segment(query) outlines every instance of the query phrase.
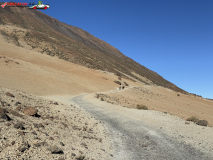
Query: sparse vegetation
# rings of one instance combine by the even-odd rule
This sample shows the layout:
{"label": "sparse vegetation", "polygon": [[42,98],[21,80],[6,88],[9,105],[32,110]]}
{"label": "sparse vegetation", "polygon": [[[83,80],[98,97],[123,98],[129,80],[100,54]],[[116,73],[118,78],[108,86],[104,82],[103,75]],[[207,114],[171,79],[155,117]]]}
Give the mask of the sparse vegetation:
{"label": "sparse vegetation", "polygon": [[115,81],[113,82],[119,85],[121,85],[121,82],[119,81]]}
{"label": "sparse vegetation", "polygon": [[101,97],[101,101],[104,101],[103,97]]}
{"label": "sparse vegetation", "polygon": [[190,121],[191,121],[197,124],[197,125],[204,126],[208,126],[208,121],[204,120],[198,120],[200,119],[195,116],[192,116],[190,117],[185,120]]}
{"label": "sparse vegetation", "polygon": [[196,123],[200,120],[195,116],[192,116],[190,117],[185,120],[190,121],[191,121],[195,123]]}
{"label": "sparse vegetation", "polygon": [[137,104],[136,108],[139,109],[144,110],[148,110],[148,107],[144,105],[139,105]]}
{"label": "sparse vegetation", "polygon": [[125,86],[130,86],[125,82],[124,82]]}

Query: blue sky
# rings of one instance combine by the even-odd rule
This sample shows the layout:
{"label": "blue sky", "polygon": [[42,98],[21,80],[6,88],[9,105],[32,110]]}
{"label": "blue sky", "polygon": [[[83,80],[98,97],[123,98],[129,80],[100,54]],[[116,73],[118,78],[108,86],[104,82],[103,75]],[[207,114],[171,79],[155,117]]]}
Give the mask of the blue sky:
{"label": "blue sky", "polygon": [[42,2],[50,5],[51,8],[42,12],[70,25],[76,26],[85,30],[97,37],[107,42],[117,48],[125,55],[129,57],[148,68],[156,72],[179,87],[191,93],[197,94],[207,98],[213,98],[213,0],[65,0],[63,1],[47,0]]}

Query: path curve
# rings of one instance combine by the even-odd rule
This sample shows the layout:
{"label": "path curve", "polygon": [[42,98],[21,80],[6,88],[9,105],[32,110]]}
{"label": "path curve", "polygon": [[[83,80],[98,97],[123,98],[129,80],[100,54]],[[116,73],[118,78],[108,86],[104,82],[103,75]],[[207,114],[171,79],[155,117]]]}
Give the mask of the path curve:
{"label": "path curve", "polygon": [[193,148],[192,146],[180,143],[171,138],[167,135],[163,134],[160,129],[158,129],[148,126],[143,122],[139,120],[131,119],[122,114],[116,113],[111,109],[104,107],[104,105],[97,105],[93,103],[89,102],[87,98],[84,98],[89,94],[84,94],[72,98],[68,101],[71,103],[80,106],[91,114],[105,124],[109,132],[113,139],[114,143],[115,152],[112,159],[121,160],[159,160],[163,159],[163,160],[167,159],[178,160],[204,160],[211,159],[207,155]]}

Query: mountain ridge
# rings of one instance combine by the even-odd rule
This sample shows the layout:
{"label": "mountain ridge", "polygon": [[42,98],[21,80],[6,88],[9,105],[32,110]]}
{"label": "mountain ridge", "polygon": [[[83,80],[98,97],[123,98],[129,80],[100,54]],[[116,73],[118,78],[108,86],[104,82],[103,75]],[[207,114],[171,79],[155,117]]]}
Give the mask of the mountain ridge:
{"label": "mountain ridge", "polygon": [[[62,22],[39,11],[35,10],[30,10],[26,8],[22,7],[6,7],[0,10],[1,15],[0,20],[0,24],[10,25],[14,25],[28,30],[21,36],[17,35],[15,31],[10,34],[0,31],[5,36],[11,37],[16,41],[18,46],[20,41],[24,41],[25,42],[34,49],[51,56],[56,56],[61,59],[85,66],[89,68],[112,72],[117,76],[133,80],[134,78],[144,83],[150,84],[137,76],[131,73],[134,72],[141,76],[146,78],[154,84],[167,88],[171,89],[177,92],[188,94],[188,93],[170,82],[166,80],[161,76],[155,72],[136,62],[132,58],[127,57],[123,54],[117,49],[109,44],[85,31],[77,27],[72,26]],[[125,74],[129,75],[130,77],[125,76]]]}

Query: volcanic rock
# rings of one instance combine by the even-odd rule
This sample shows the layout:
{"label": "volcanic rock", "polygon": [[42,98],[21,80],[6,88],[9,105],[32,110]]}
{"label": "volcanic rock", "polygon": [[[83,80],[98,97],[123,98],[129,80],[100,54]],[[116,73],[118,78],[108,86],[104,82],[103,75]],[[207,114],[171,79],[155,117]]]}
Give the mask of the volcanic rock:
{"label": "volcanic rock", "polygon": [[14,97],[12,98],[16,97],[12,94],[8,92],[5,94],[10,97]]}
{"label": "volcanic rock", "polygon": [[37,114],[38,110],[32,107],[27,107],[23,109],[23,113],[27,115],[32,116]]}
{"label": "volcanic rock", "polygon": [[51,146],[50,149],[51,153],[54,154],[63,154],[64,153],[63,150],[56,146]]}
{"label": "volcanic rock", "polygon": [[11,119],[8,115],[4,113],[0,113],[0,119],[4,119],[5,120],[10,121]]}
{"label": "volcanic rock", "polygon": [[208,126],[208,121],[204,120],[199,120],[197,124],[203,126]]}

